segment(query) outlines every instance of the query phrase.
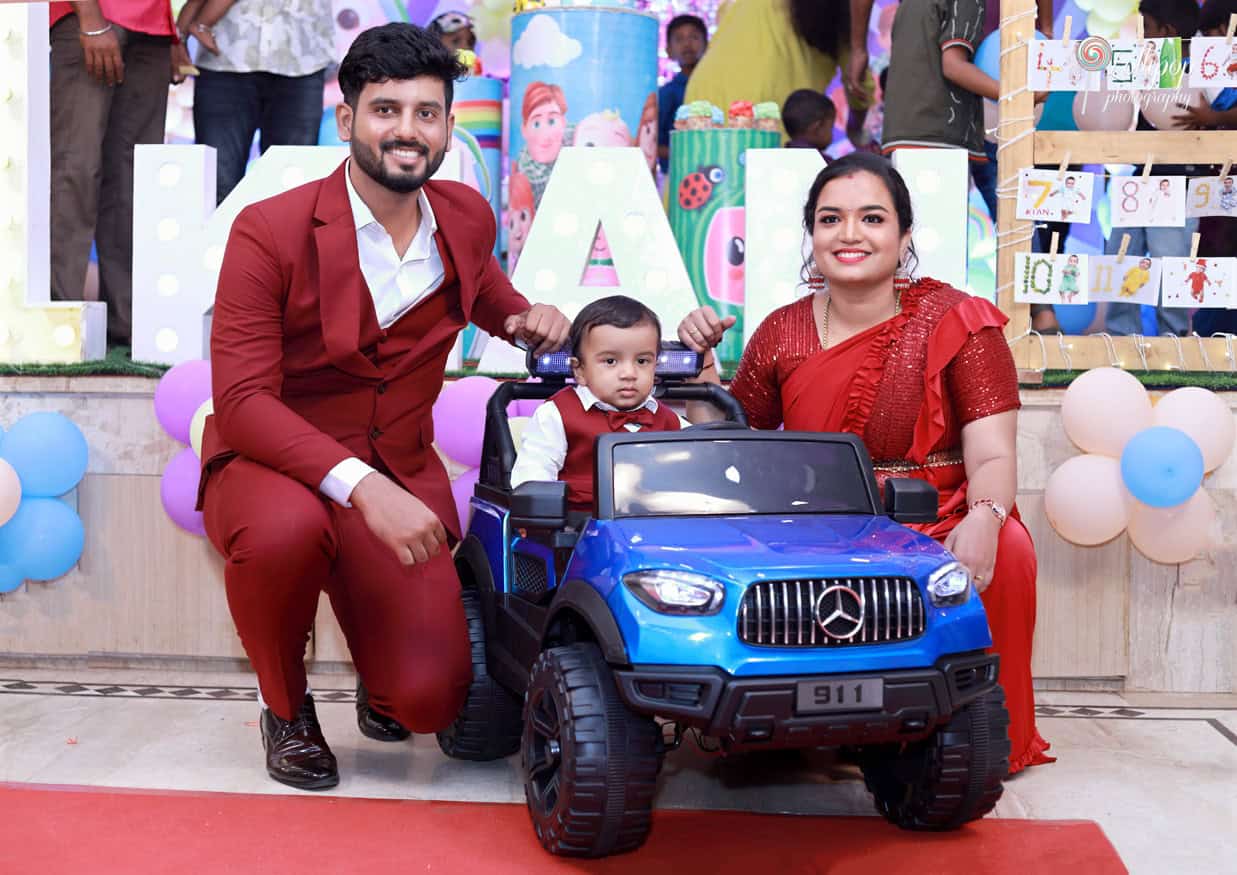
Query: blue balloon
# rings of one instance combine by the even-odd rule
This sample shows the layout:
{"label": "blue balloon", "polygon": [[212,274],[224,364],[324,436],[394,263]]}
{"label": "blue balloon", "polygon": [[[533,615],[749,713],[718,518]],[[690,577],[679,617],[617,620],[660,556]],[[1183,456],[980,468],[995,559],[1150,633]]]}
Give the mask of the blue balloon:
{"label": "blue balloon", "polygon": [[1062,332],[1066,334],[1082,334],[1088,326],[1090,326],[1096,315],[1097,307],[1093,302],[1088,304],[1066,305],[1053,305],[1053,309]]}
{"label": "blue balloon", "polygon": [[1000,35],[999,30],[993,32],[983,39],[977,48],[972,62],[981,70],[991,77],[999,80],[1000,74]]}
{"label": "blue balloon", "polygon": [[66,574],[80,559],[84,545],[84,529],[77,512],[62,501],[52,498],[23,498],[16,513],[4,526],[0,526],[0,566],[7,566],[25,578],[44,581],[53,580]]}
{"label": "blue balloon", "polygon": [[13,424],[0,440],[0,456],[11,464],[21,479],[23,496],[54,497],[68,493],[80,482],[87,468],[88,446],[79,428],[68,418],[58,412],[42,411],[29,414]]}
{"label": "blue balloon", "polygon": [[1043,105],[1043,111],[1039,120],[1035,125],[1036,129],[1047,131],[1077,131],[1078,127],[1073,115],[1073,104],[1075,92],[1051,92]]}
{"label": "blue balloon", "polygon": [[0,594],[12,592],[19,588],[26,581],[19,569],[11,565],[0,565]]}
{"label": "blue balloon", "polygon": [[1134,498],[1148,506],[1160,508],[1177,506],[1188,500],[1201,485],[1204,473],[1204,462],[1201,449],[1191,437],[1181,430],[1163,426],[1154,426],[1139,432],[1128,441],[1122,453],[1120,467],[1125,486]]}

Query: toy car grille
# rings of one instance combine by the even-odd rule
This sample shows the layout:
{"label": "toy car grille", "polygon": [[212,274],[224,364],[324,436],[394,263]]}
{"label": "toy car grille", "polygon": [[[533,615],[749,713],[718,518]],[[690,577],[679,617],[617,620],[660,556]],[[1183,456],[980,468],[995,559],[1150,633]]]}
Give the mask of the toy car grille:
{"label": "toy car grille", "polygon": [[546,564],[544,559],[515,551],[514,556],[515,588],[517,592],[528,595],[540,595],[546,593],[548,586]]}
{"label": "toy car grille", "polygon": [[926,616],[921,594],[912,579],[901,577],[841,578],[760,582],[748,587],[739,609],[738,628],[740,639],[749,644],[772,646],[842,646],[907,640],[922,635],[925,629]]}

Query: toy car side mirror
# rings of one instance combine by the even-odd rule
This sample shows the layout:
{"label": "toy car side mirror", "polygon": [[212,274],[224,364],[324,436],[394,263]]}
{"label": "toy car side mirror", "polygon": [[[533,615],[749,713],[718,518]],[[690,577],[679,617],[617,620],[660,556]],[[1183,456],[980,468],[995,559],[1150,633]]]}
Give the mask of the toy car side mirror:
{"label": "toy car side mirror", "polygon": [[514,528],[555,529],[565,527],[567,514],[567,483],[560,481],[532,481],[521,484],[511,492],[509,524]]}
{"label": "toy car side mirror", "polygon": [[883,492],[885,512],[895,521],[901,523],[935,523],[938,518],[938,493],[935,487],[925,481],[915,478],[889,478],[884,483]]}

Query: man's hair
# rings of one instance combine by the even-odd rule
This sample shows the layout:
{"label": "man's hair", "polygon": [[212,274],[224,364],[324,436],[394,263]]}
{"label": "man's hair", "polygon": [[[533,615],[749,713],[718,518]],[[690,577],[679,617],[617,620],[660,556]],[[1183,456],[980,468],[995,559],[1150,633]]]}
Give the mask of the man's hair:
{"label": "man's hair", "polygon": [[526,123],[534,110],[539,106],[546,103],[553,102],[564,115],[567,111],[567,104],[563,89],[558,85],[537,81],[530,84],[525,91],[522,104],[522,122]]}
{"label": "man's hair", "polygon": [[582,346],[590,331],[595,327],[608,326],[625,329],[644,324],[652,325],[660,342],[661,326],[659,318],[649,307],[630,297],[622,295],[615,295],[596,300],[585,306],[574,319],[570,331],[569,344],[572,355],[579,359]]}
{"label": "man's hair", "polygon": [[1174,35],[1184,38],[1192,37],[1199,25],[1199,9],[1196,0],[1140,0],[1139,12],[1151,17],[1174,32]]}
{"label": "man's hair", "polygon": [[1226,30],[1230,15],[1237,14],[1237,0],[1207,0],[1201,8],[1197,28],[1201,32],[1218,29]]}
{"label": "man's hair", "polygon": [[786,99],[782,109],[782,119],[787,133],[792,139],[801,136],[814,124],[823,119],[828,119],[830,129],[836,116],[836,108],[831,100],[821,93],[807,89],[801,89],[791,93]]}
{"label": "man's hair", "polygon": [[445,109],[449,110],[453,99],[453,83],[467,74],[467,69],[457,58],[455,52],[425,30],[413,24],[396,22],[365,30],[356,37],[339,68],[338,81],[346,103],[355,109],[364,86],[368,84],[430,76],[443,81]]}
{"label": "man's hair", "polygon": [[681,14],[674,17],[668,24],[666,28],[666,41],[669,42],[671,36],[674,31],[681,27],[692,27],[698,30],[707,44],[708,36],[707,26],[703,19],[698,16],[690,14]]}

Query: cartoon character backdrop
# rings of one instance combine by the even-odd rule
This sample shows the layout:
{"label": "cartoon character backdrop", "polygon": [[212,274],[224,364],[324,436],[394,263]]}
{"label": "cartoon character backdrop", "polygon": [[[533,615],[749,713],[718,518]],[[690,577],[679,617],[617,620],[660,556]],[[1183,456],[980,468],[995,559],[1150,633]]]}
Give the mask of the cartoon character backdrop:
{"label": "cartoon character backdrop", "polygon": [[[657,49],[660,26],[656,16],[627,9],[582,7],[539,9],[515,15],[512,20],[512,69],[510,87],[508,155],[510,162],[508,232],[508,267],[513,270],[562,146],[641,147],[652,174],[656,165],[657,113]],[[606,259],[604,234],[598,234],[593,261]]]}

